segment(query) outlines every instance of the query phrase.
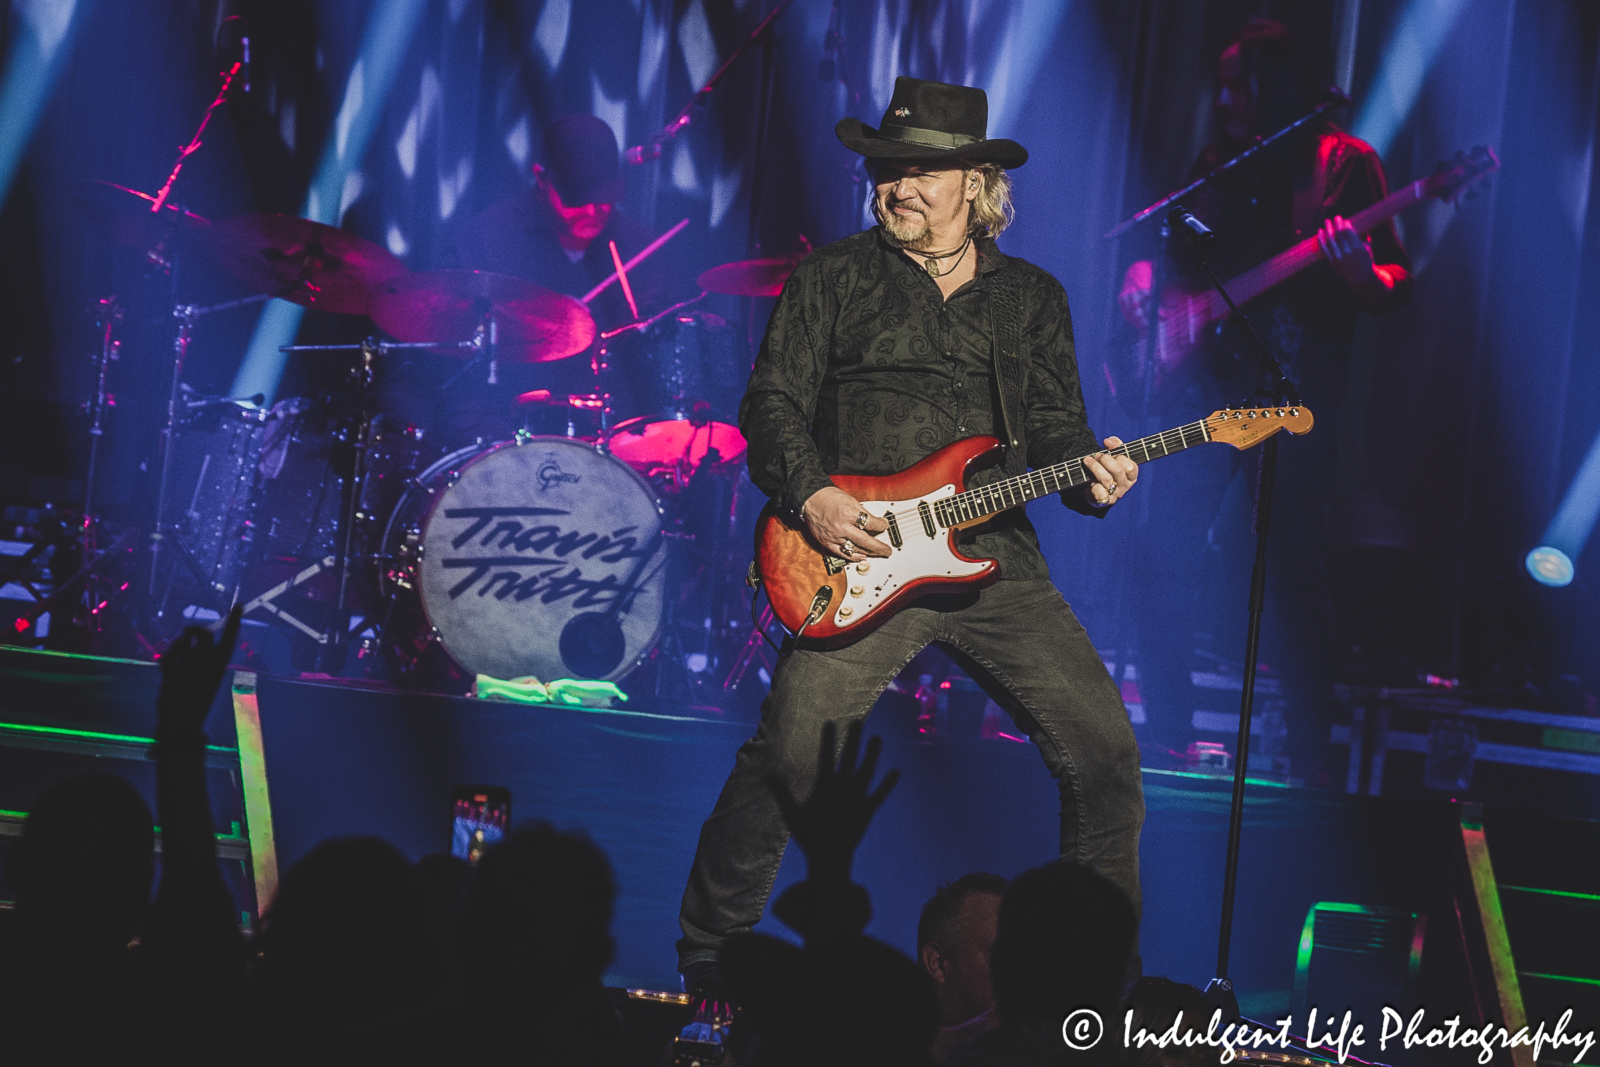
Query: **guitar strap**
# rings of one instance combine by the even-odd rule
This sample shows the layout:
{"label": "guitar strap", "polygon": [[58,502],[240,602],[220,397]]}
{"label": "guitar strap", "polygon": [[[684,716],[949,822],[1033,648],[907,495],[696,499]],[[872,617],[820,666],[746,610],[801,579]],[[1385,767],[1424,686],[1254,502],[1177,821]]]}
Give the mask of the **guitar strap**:
{"label": "guitar strap", "polygon": [[1000,427],[1005,445],[1003,469],[1007,475],[1022,474],[1026,469],[1025,429],[1023,399],[1026,395],[1028,362],[1024,350],[1024,308],[1020,272],[1008,264],[990,274],[991,309],[994,370],[1000,402]]}
{"label": "guitar strap", "polygon": [[1339,159],[1335,153],[1340,145],[1339,138],[1324,135],[1318,142],[1316,163],[1311,173],[1295,186],[1292,197],[1291,220],[1298,241],[1316,233],[1323,220],[1324,207],[1330,176]]}

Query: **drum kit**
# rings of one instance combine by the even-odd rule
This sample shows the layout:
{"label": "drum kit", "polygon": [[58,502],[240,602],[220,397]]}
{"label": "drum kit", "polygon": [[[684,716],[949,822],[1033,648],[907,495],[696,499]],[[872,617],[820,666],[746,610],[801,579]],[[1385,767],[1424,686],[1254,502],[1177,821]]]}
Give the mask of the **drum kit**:
{"label": "drum kit", "polygon": [[[253,291],[254,296],[209,308],[179,307],[171,396],[162,430],[155,526],[135,584],[148,592],[140,629],[156,647],[190,619],[215,617],[242,601],[246,620],[267,624],[297,668],[457,688],[476,674],[620,680],[651,659],[678,667],[655,671],[656,690],[724,684],[722,672],[751,630],[742,580],[747,547],[739,542],[759,504],[742,472],[746,446],[735,417],[752,359],[747,341],[721,319],[694,306],[712,292],[747,297],[775,295],[798,257],[728,263],[701,274],[699,297],[603,334],[584,302],[516,277],[469,270],[412,271],[386,250],[341,229],[288,215],[249,215],[213,222],[138,190],[88,181],[73,199],[107,234],[162,270],[191,247]],[[288,345],[282,351],[316,359],[347,359],[353,366],[342,390],[314,400],[198,397],[182,379],[193,324],[200,315],[272,297],[343,315],[367,315],[386,336],[348,345]],[[375,383],[396,351],[413,360],[457,361],[492,384],[505,366],[588,359],[594,388],[582,394],[535,388],[516,397],[524,428],[507,440],[448,441],[379,411]],[[641,395],[634,410],[612,410],[611,354],[627,345]],[[92,498],[85,500],[85,558],[94,560]],[[106,315],[102,394],[114,320]]]}

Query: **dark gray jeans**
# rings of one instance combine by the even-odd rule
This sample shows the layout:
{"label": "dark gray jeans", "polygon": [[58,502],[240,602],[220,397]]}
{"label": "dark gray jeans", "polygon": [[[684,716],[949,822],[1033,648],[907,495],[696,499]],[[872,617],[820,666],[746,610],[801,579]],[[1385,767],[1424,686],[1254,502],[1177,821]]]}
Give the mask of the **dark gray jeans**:
{"label": "dark gray jeans", "polygon": [[1004,580],[978,593],[928,598],[902,610],[870,635],[840,650],[790,652],[778,665],[757,732],[740,750],[732,772],[702,830],[680,913],[679,967],[715,960],[725,938],[752,928],[763,914],[789,835],[764,778],[775,773],[786,779],[795,797],[808,796],[814,783],[822,724],[831,719],[843,728],[865,716],[889,682],[921,648],[938,641],[963,653],[1009,693],[1007,710],[1040,750],[1061,794],[1061,855],[1097,869],[1129,894],[1137,910],[1140,905],[1138,851],[1144,808],[1137,745],[1118,691],[1084,629],[1051,582]]}

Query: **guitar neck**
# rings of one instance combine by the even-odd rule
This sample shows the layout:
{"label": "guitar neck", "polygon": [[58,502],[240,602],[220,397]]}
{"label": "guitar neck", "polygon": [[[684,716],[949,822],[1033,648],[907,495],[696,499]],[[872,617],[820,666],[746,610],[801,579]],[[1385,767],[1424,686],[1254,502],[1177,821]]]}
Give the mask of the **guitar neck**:
{"label": "guitar neck", "polygon": [[[1225,283],[1236,304],[1242,305],[1285,281],[1324,257],[1314,235]],[[1358,233],[1365,235],[1407,207],[1431,196],[1428,179],[1418,179],[1359,212],[1349,220]],[[1191,329],[1191,334],[1228,316],[1229,310],[1219,294],[1209,290],[1192,299],[1189,314],[1199,320]]]}
{"label": "guitar neck", "polygon": [[[970,522],[1069,488],[1083,485],[1092,479],[1081,457],[962,492],[935,504],[935,516],[940,526],[947,527]],[[1205,419],[1136,440],[1107,451],[1114,455],[1126,455],[1141,463],[1173,454],[1210,441],[1211,436]]]}

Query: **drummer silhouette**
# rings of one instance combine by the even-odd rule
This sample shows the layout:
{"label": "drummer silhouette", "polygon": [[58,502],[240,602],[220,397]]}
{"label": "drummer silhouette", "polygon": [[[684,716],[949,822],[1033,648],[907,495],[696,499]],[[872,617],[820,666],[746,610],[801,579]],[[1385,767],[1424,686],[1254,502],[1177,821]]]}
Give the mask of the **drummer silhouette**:
{"label": "drummer silhouette", "polygon": [[[543,162],[533,166],[529,185],[452,227],[435,267],[486,272],[527,281],[545,290],[578,298],[615,272],[609,246],[614,241],[624,261],[648,245],[653,235],[619,208],[624,191],[616,137],[604,122],[590,115],[571,115],[552,122],[543,132]],[[592,437],[597,430],[597,412],[564,404],[567,396],[609,391],[616,420],[649,411],[648,388],[635,386],[637,355],[621,342],[613,347],[614,370],[598,381],[594,368],[597,346],[551,362],[525,363],[502,358],[491,376],[485,363],[467,367],[457,361],[423,357],[407,359],[405,369],[380,387],[383,410],[403,421],[426,427],[431,439],[449,449],[510,439],[520,428],[540,434]],[[676,251],[669,245],[627,273],[641,317],[695,294],[692,275],[670,262]],[[598,330],[616,329],[634,318],[620,287],[614,284],[587,305]],[[551,404],[518,405],[517,398],[534,390],[548,390]]]}

